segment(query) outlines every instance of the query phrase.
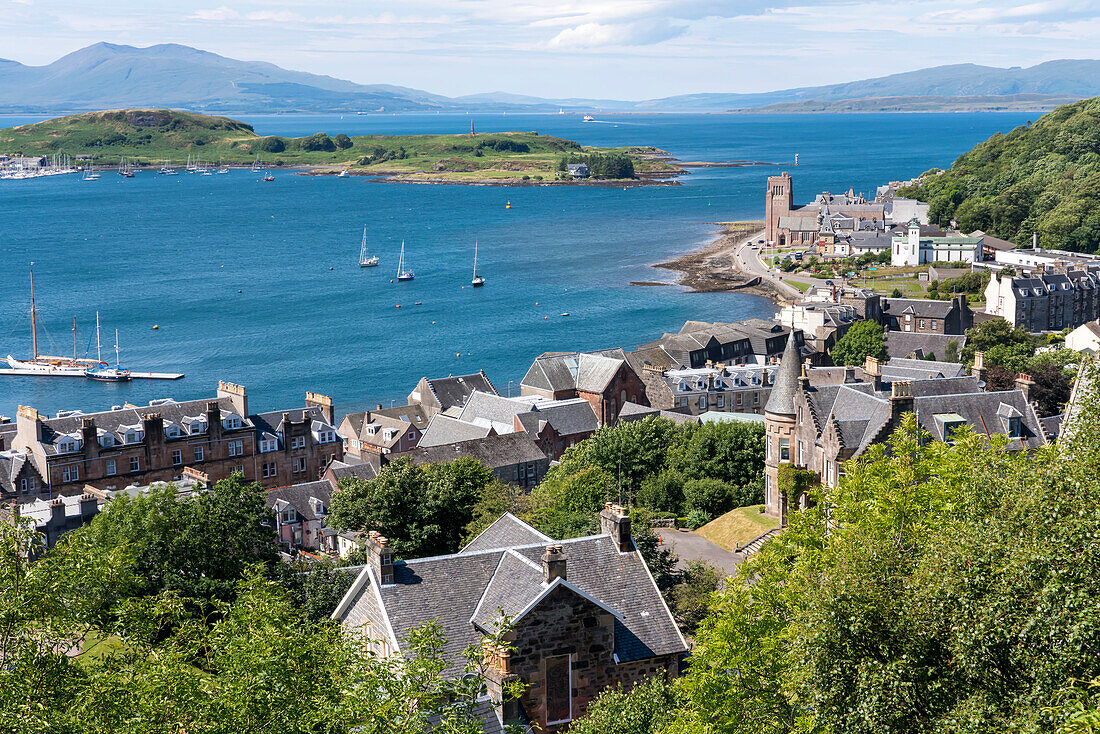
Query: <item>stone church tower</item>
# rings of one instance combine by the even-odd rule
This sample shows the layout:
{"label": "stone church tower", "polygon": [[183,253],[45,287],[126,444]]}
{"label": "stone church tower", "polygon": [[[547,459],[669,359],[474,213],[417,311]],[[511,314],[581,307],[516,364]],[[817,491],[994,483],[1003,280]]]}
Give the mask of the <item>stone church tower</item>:
{"label": "stone church tower", "polygon": [[795,405],[801,367],[801,356],[792,330],[787,342],[764,413],[766,450],[765,469],[766,513],[772,517],[785,518],[787,513],[786,498],[782,497],[778,487],[778,466],[783,463],[791,463],[794,459],[794,445],[796,440],[797,414]]}
{"label": "stone church tower", "polygon": [[784,172],[780,175],[768,177],[765,207],[766,239],[769,243],[777,245],[780,232],[779,225],[779,219],[790,215],[794,207],[793,202],[793,185],[790,173]]}

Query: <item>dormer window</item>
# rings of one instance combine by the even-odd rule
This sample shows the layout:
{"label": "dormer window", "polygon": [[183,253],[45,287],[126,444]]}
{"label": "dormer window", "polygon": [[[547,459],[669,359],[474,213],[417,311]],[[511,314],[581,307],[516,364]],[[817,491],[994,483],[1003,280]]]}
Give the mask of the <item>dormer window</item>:
{"label": "dormer window", "polygon": [[372,436],[376,435],[378,430],[379,425],[370,424],[365,427],[365,431],[367,435]]}
{"label": "dormer window", "polygon": [[696,382],[695,386],[696,390],[706,390],[706,384],[705,380],[700,378]]}
{"label": "dormer window", "polygon": [[71,437],[65,437],[57,443],[59,453],[66,453],[75,452],[80,449],[80,441]]}
{"label": "dormer window", "polygon": [[323,501],[317,498],[312,498],[314,512],[319,515],[324,515],[327,511]]}
{"label": "dormer window", "polygon": [[139,443],[143,437],[143,431],[131,428],[127,430],[124,436],[124,442],[127,444]]}
{"label": "dormer window", "polygon": [[1008,436],[1012,438],[1021,438],[1023,434],[1022,418],[1014,416],[1008,419]]}
{"label": "dormer window", "polygon": [[114,435],[109,433],[105,433],[99,437],[99,442],[101,446],[107,448],[115,446],[116,443]]}
{"label": "dormer window", "polygon": [[297,521],[297,514],[295,508],[289,505],[282,513],[282,522],[285,524],[293,523]]}
{"label": "dormer window", "polygon": [[188,425],[188,433],[191,435],[196,435],[204,433],[206,430],[206,419],[198,418],[190,421]]}
{"label": "dormer window", "polygon": [[262,438],[259,442],[259,449],[261,453],[268,453],[276,451],[278,447],[277,439],[270,437]]}
{"label": "dormer window", "polygon": [[723,380],[720,378],[715,378],[714,385],[715,389],[723,389],[725,386]]}
{"label": "dormer window", "polygon": [[223,420],[223,427],[227,430],[233,430],[241,428],[242,422],[239,416],[234,415],[230,415]]}
{"label": "dormer window", "polygon": [[936,414],[934,418],[940,429],[942,440],[947,443],[952,444],[955,442],[955,434],[967,424],[966,418],[954,413],[947,414]]}
{"label": "dormer window", "polygon": [[383,433],[383,438],[388,441],[393,439],[396,435],[397,431],[393,428],[386,428]]}
{"label": "dormer window", "polygon": [[165,433],[166,437],[171,438],[176,438],[180,437],[181,433],[180,426],[174,423],[169,423],[165,428]]}
{"label": "dormer window", "polygon": [[678,389],[681,391],[688,391],[689,388],[687,382],[684,380],[680,380],[678,385]]}

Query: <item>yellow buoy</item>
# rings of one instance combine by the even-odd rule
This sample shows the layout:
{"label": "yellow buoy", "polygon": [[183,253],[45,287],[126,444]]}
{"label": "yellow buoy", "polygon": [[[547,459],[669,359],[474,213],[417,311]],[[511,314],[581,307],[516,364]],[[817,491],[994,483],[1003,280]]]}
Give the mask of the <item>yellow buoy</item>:
{"label": "yellow buoy", "polygon": [[153,325],[153,330],[157,330],[159,329],[159,325]]}
{"label": "yellow buoy", "polygon": [[510,209],[511,207],[510,201],[507,201],[506,204],[506,209]]}
{"label": "yellow buoy", "polygon": [[461,353],[456,353],[456,357],[461,357]]}

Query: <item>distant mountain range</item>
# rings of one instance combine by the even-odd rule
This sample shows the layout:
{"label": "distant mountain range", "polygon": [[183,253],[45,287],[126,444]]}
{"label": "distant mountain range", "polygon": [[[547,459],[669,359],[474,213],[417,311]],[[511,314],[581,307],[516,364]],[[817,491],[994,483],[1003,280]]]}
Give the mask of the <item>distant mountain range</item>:
{"label": "distant mountain range", "polygon": [[547,111],[710,112],[745,110],[797,112],[828,111],[933,111],[939,109],[1048,109],[1064,102],[1100,95],[1100,60],[1057,60],[1026,68],[1002,68],[965,64],[948,65],[853,82],[752,94],[704,93],[638,101],[590,99],[550,99],[498,92],[451,98],[416,89],[380,84],[364,85],[327,76],[287,70],[269,63],[240,61],[182,45],[164,44],[141,48],[97,42],[47,65],[35,67],[0,58],[0,111],[49,113],[120,108],[152,107],[224,112],[361,111]]}

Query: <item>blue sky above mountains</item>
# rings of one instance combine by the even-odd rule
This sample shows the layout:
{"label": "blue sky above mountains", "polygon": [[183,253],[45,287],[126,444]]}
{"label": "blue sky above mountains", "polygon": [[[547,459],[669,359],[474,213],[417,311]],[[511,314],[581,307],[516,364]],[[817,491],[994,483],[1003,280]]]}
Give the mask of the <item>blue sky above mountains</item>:
{"label": "blue sky above mountains", "polygon": [[548,97],[569,96],[640,98],[695,92],[750,92],[831,83],[950,63],[969,62],[999,66],[1025,66],[1055,58],[1086,58],[1100,56],[1100,0],[921,0],[913,3],[864,0],[415,0],[335,2],[323,0],[110,0],[0,0],[0,56],[37,66],[96,41],[138,45],[181,43],[240,59],[268,61],[292,69],[331,75],[362,83],[390,83],[455,95],[497,90]]}

